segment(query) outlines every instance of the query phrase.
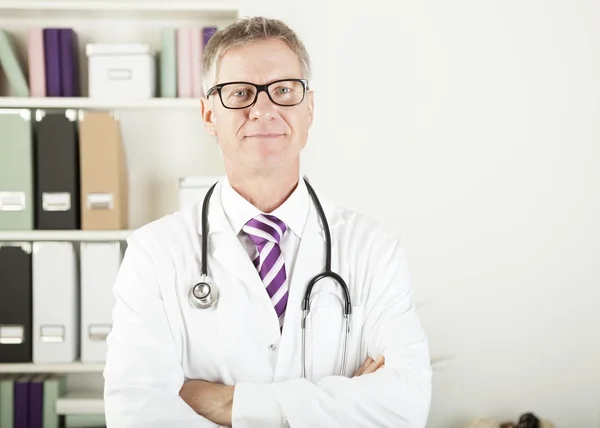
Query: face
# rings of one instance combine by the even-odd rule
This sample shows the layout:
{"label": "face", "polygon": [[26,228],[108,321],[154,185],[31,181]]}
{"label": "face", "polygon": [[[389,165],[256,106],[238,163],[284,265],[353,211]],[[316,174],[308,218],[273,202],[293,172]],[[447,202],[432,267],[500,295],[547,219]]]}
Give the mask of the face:
{"label": "face", "polygon": [[[259,93],[256,103],[248,108],[233,110],[225,108],[222,104],[217,90],[207,99],[202,99],[202,113],[205,125],[209,133],[216,136],[225,158],[227,167],[245,170],[268,170],[293,167],[298,163],[300,152],[305,145],[313,118],[313,92],[308,92],[300,104],[288,108],[272,103],[264,91]],[[290,78],[302,78],[300,63],[293,51],[281,40],[270,40],[243,47],[230,49],[221,59],[216,83],[243,81],[258,84],[267,84],[276,80]],[[284,87],[280,92],[286,92]]]}

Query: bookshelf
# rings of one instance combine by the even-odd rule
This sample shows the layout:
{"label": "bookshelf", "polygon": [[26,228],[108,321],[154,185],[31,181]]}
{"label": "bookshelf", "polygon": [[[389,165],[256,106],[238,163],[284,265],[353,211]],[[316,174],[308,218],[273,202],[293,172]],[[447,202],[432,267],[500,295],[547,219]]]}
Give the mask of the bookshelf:
{"label": "bookshelf", "polygon": [[[178,210],[178,188],[180,179],[187,177],[223,175],[221,154],[213,138],[206,133],[200,114],[200,101],[196,98],[160,98],[158,74],[157,79],[156,97],[148,99],[99,99],[89,97],[88,64],[85,47],[89,43],[147,43],[156,56],[159,74],[162,43],[161,31],[165,28],[182,28],[188,26],[215,26],[220,29],[232,22],[238,16],[240,7],[237,1],[222,0],[77,0],[0,0],[0,28],[11,34],[24,72],[28,72],[28,27],[55,27],[72,28],[76,34],[80,93],[80,97],[16,97],[8,88],[2,70],[0,78],[0,109],[44,109],[117,110],[129,178],[129,222],[127,230],[4,230],[0,230],[0,242],[38,242],[42,241],[99,242],[125,241],[136,228]],[[102,363],[94,364],[76,362],[62,364],[0,363],[0,374],[41,373],[64,374],[68,381],[68,390],[56,403],[57,413],[67,415],[100,415],[104,414]]]}
{"label": "bookshelf", "polygon": [[53,364],[18,363],[4,363],[0,364],[0,374],[15,373],[62,373],[66,374],[73,373],[98,373],[102,372],[104,368],[104,364],[100,363],[89,363],[73,362],[75,363]]}
{"label": "bookshelf", "polygon": [[134,16],[138,18],[150,17],[152,18],[159,14],[161,19],[179,18],[193,16],[200,16],[214,18],[233,18],[237,16],[239,5],[237,1],[201,0],[173,1],[167,2],[156,0],[127,0],[118,2],[110,0],[0,0],[0,11],[4,11],[8,16],[38,16],[42,14],[49,16],[72,16],[76,14],[83,17],[100,13],[112,16],[116,15],[129,17]]}
{"label": "bookshelf", "polygon": [[89,392],[83,391],[69,393],[57,400],[55,405],[56,413],[60,415],[102,415],[104,412],[104,405],[103,394],[100,392]]}
{"label": "bookshelf", "polygon": [[126,241],[132,232],[131,230],[55,230],[57,231],[49,230],[13,231],[4,231],[0,230],[0,242],[13,241],[11,242],[20,241],[28,242],[39,241],[44,241],[95,242]]}
{"label": "bookshelf", "polygon": [[95,99],[84,97],[0,97],[0,108],[28,108],[51,109],[64,109],[121,110],[172,109],[190,109],[199,111],[200,107],[200,101],[196,99],[174,98],[129,99]]}

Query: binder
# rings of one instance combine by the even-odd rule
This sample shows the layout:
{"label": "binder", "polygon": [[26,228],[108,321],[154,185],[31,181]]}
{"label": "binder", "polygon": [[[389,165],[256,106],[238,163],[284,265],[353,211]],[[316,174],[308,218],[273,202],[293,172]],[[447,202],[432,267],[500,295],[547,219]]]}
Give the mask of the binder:
{"label": "binder", "polygon": [[193,96],[192,81],[192,34],[191,26],[177,29],[177,94],[179,98],[190,98]]}
{"label": "binder", "polygon": [[199,98],[203,96],[201,63],[203,51],[203,39],[202,28],[198,27],[192,27],[190,30],[191,58],[191,81],[192,97]]}
{"label": "binder", "polygon": [[61,97],[63,92],[62,85],[61,67],[60,38],[60,28],[46,28],[43,30],[44,42],[45,76],[46,80],[46,92],[48,97]]}
{"label": "binder", "polygon": [[30,27],[28,31],[28,71],[31,96],[34,97],[46,97],[46,92],[45,60],[44,53],[44,38],[43,29],[40,27]]}
{"label": "binder", "polygon": [[79,316],[78,274],[74,244],[70,242],[33,242],[32,268],[33,292],[33,363],[69,363],[77,360],[79,348]]}
{"label": "binder", "polygon": [[33,184],[31,111],[22,109],[0,109],[0,230],[32,230],[34,225],[33,208]]}
{"label": "binder", "polygon": [[0,375],[0,428],[14,428],[14,380],[17,375],[13,374],[11,375]]}
{"label": "binder", "polygon": [[46,377],[45,373],[31,377],[29,385],[28,398],[28,428],[45,428],[43,424],[43,396],[44,382]]}
{"label": "binder", "polygon": [[128,225],[128,174],[124,149],[122,142],[119,121],[108,112],[90,112],[80,113],[79,124],[80,169],[81,203],[81,228],[85,230],[113,230],[126,229]]}
{"label": "binder", "polygon": [[77,35],[72,28],[59,29],[60,72],[61,84],[61,95],[65,97],[79,97],[80,93],[79,86],[79,79],[77,53]]}
{"label": "binder", "polygon": [[51,374],[45,378],[43,389],[43,428],[65,428],[65,416],[57,414],[55,405],[57,400],[65,395],[67,391],[67,380],[65,375],[57,374]]}
{"label": "binder", "polygon": [[3,29],[0,29],[0,69],[3,70],[8,82],[9,93],[17,97],[30,97],[30,92],[25,72],[17,54],[16,44],[13,36]]}
{"label": "binder", "polygon": [[106,350],[106,338],[112,327],[112,313],[115,303],[113,292],[113,287],[123,256],[123,245],[119,242],[82,242],[80,248],[81,290],[81,361],[95,363],[105,362]]}
{"label": "binder", "polygon": [[34,375],[24,375],[15,379],[14,390],[14,428],[29,428],[29,400],[30,382]]}
{"label": "binder", "polygon": [[77,114],[76,110],[52,111],[37,110],[34,124],[35,134],[35,178],[36,211],[35,219],[36,229],[43,230],[71,230],[80,228],[79,154],[77,130]]}
{"label": "binder", "polygon": [[32,343],[31,339],[32,313],[31,243],[0,243],[0,363],[20,363],[32,361]]}
{"label": "binder", "polygon": [[160,55],[160,95],[164,98],[173,98],[177,97],[177,30],[174,28],[164,28],[162,31],[162,47]]}

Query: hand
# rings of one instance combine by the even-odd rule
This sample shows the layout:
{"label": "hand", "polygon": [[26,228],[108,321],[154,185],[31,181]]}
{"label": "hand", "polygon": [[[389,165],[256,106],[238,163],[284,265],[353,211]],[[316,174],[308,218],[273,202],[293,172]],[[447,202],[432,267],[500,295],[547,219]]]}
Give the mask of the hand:
{"label": "hand", "polygon": [[201,380],[191,380],[184,383],[179,394],[182,399],[197,413],[216,424],[223,426],[231,427],[232,423],[232,410],[234,391],[235,387]]}
{"label": "hand", "polygon": [[384,366],[385,360],[384,356],[380,356],[377,360],[373,360],[372,358],[368,357],[365,361],[359,368],[356,372],[353,377],[359,376],[377,371],[379,368]]}

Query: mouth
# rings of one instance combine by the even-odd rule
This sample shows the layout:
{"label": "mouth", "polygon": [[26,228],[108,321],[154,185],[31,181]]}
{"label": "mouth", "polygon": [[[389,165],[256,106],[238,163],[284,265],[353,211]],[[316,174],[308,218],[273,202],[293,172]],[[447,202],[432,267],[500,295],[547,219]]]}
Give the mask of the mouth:
{"label": "mouth", "polygon": [[255,139],[274,139],[282,137],[285,134],[277,133],[262,133],[260,134],[254,134],[248,135],[244,138]]}

